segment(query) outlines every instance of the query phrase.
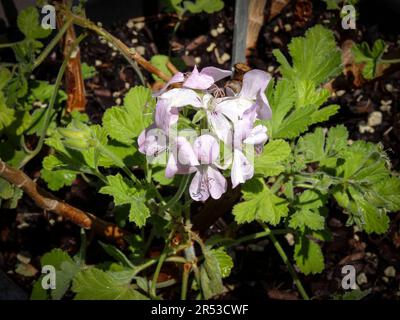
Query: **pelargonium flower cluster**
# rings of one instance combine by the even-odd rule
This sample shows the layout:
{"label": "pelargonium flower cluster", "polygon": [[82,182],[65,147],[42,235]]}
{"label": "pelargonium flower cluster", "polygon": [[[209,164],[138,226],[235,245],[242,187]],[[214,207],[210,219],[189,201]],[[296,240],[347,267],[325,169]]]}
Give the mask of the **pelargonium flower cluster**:
{"label": "pelargonium flower cluster", "polygon": [[[265,90],[271,78],[266,72],[259,70],[252,70],[244,74],[241,91],[236,94],[231,90],[219,88],[215,83],[222,79],[231,75],[231,71],[210,67],[203,68],[200,73],[196,66],[193,71],[187,74],[179,73],[175,74],[162,90],[155,94],[157,101],[154,118],[154,123],[143,131],[138,138],[139,151],[149,157],[156,157],[167,151],[168,159],[165,173],[167,178],[172,178],[176,174],[190,174],[195,173],[189,188],[190,196],[197,201],[204,201],[210,197],[218,200],[227,189],[227,180],[221,172],[229,169],[233,188],[254,176],[254,165],[245,151],[249,149],[258,153],[262,151],[262,147],[268,139],[266,126],[255,124],[256,119],[269,119],[271,115],[271,109],[265,94]],[[181,111],[184,107],[203,111],[205,115],[205,121],[203,121],[202,134],[190,142],[188,138],[176,130]],[[225,163],[221,164],[220,146],[230,149],[230,155],[223,154]],[[171,85],[177,86],[179,84],[179,88],[170,89]]]}

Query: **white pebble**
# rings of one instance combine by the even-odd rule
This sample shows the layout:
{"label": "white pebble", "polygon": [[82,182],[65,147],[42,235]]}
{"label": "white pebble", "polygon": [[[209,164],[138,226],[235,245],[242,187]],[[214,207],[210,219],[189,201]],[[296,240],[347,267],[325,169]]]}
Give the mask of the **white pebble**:
{"label": "white pebble", "polygon": [[216,43],[214,42],[212,42],[206,49],[207,52],[212,52],[216,46]]}
{"label": "white pebble", "polygon": [[285,238],[290,246],[293,246],[295,243],[294,237],[292,233],[287,233],[285,236]]}
{"label": "white pebble", "polygon": [[144,28],[145,24],[144,22],[139,22],[135,24],[135,28],[138,30],[140,30]]}
{"label": "white pebble", "polygon": [[217,29],[211,29],[210,32],[211,36],[215,37],[219,36],[217,35],[219,34]]}
{"label": "white pebble", "polygon": [[126,24],[126,25],[129,29],[133,29],[134,27],[135,26],[133,21],[131,20],[129,20]]}
{"label": "white pebble", "polygon": [[393,266],[389,266],[384,270],[384,274],[386,277],[393,278],[396,276],[396,270]]}
{"label": "white pebble", "polygon": [[373,133],[375,132],[374,128],[369,125],[365,124],[365,122],[360,122],[359,125],[359,131],[361,134],[368,133]]}
{"label": "white pebble", "polygon": [[225,32],[225,28],[222,26],[220,27],[219,27],[216,29],[219,35],[220,34],[221,34]]}
{"label": "white pebble", "polygon": [[389,83],[385,85],[385,89],[389,92],[392,92],[393,90],[393,85]]}
{"label": "white pebble", "polygon": [[201,63],[201,57],[195,57],[194,60],[195,64],[197,65]]}
{"label": "white pebble", "polygon": [[136,47],[136,51],[141,55],[144,55],[145,53],[145,47],[141,46],[137,46],[139,47]]}
{"label": "white pebble", "polygon": [[138,43],[138,39],[134,38],[132,40],[131,38],[131,43],[134,44]]}
{"label": "white pebble", "polygon": [[336,95],[339,97],[344,95],[346,92],[345,90],[338,90],[337,92],[336,90]]}
{"label": "white pebble", "polygon": [[277,24],[276,26],[274,26],[273,30],[276,34],[278,32],[280,28],[279,27]]}
{"label": "white pebble", "polygon": [[130,83],[126,82],[125,83],[125,88],[128,89],[130,88]]}
{"label": "white pebble", "polygon": [[292,29],[291,25],[290,24],[286,24],[285,23],[284,28],[286,32],[290,32]]}
{"label": "white pebble", "polygon": [[117,98],[115,101],[116,105],[121,105],[122,101],[122,99],[121,98]]}
{"label": "white pebble", "polygon": [[362,273],[357,276],[357,281],[358,285],[362,285],[368,283],[368,279],[365,273]]}
{"label": "white pebble", "polygon": [[380,125],[382,122],[382,112],[378,111],[375,111],[371,113],[368,118],[368,125],[372,127]]}
{"label": "white pebble", "polygon": [[102,61],[100,60],[95,60],[95,66],[97,66],[98,67],[102,65]]}
{"label": "white pebble", "polygon": [[220,58],[221,64],[222,64],[230,60],[231,56],[227,53],[224,53]]}

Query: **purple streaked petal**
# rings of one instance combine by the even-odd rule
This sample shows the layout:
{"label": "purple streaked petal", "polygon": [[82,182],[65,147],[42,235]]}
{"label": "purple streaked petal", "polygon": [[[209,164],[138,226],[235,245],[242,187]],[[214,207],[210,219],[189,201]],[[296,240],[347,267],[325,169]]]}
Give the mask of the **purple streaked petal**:
{"label": "purple streaked petal", "polygon": [[169,106],[175,108],[180,108],[185,106],[190,105],[196,108],[201,108],[202,102],[200,98],[196,92],[190,89],[180,88],[175,88],[166,92],[159,97],[159,100],[167,101],[166,102]]}
{"label": "purple streaked petal", "polygon": [[271,118],[272,116],[272,111],[270,107],[269,103],[265,94],[265,91],[260,91],[257,95],[256,103],[257,107],[257,114],[259,119],[261,119],[266,120]]}
{"label": "purple streaked petal", "polygon": [[210,87],[216,82],[226,77],[231,75],[231,71],[227,70],[223,70],[218,68],[212,67],[208,67],[204,68],[200,73],[198,70],[196,65],[192,72],[183,84],[183,86],[188,88],[195,89],[204,90]]}
{"label": "purple streaked petal", "polygon": [[219,145],[216,139],[212,136],[208,134],[204,134],[206,135],[202,135],[195,140],[193,146],[194,153],[195,153],[200,164],[211,164],[216,161],[219,155]]}
{"label": "purple streaked petal", "polygon": [[184,74],[180,72],[179,72],[174,75],[173,76],[162,89],[157,92],[153,94],[153,97],[157,97],[164,93],[171,84],[182,82],[184,81]]}
{"label": "purple streaked petal", "polygon": [[196,173],[192,180],[190,185],[189,188],[189,192],[192,199],[196,201],[204,201],[208,199],[210,195],[208,186],[207,181],[207,176],[202,168],[200,168]]}
{"label": "purple streaked petal", "polygon": [[252,164],[250,164],[250,163],[243,153],[239,150],[235,149],[234,152],[234,158],[231,170],[231,175],[232,187],[235,188],[238,184],[243,183],[247,180],[252,178],[254,174],[254,168]]}
{"label": "purple streaked petal", "polygon": [[169,133],[169,128],[178,121],[179,117],[178,110],[177,108],[173,108],[169,105],[168,101],[163,99],[159,99],[156,105],[155,114],[155,123],[158,128],[162,129],[165,133]]}
{"label": "purple streaked petal", "polygon": [[156,156],[165,151],[167,147],[167,138],[162,130],[159,129],[152,125],[141,132],[138,138],[139,151],[144,154],[148,156]]}
{"label": "purple streaked petal", "polygon": [[214,166],[210,165],[207,169],[207,177],[209,193],[213,199],[219,199],[223,193],[225,193],[227,189],[227,182],[225,178]]}
{"label": "purple streaked petal", "polygon": [[269,82],[271,80],[271,76],[267,73],[261,70],[254,69],[244,74],[242,88],[239,96],[254,100],[257,98],[257,95],[260,91],[265,92]]}

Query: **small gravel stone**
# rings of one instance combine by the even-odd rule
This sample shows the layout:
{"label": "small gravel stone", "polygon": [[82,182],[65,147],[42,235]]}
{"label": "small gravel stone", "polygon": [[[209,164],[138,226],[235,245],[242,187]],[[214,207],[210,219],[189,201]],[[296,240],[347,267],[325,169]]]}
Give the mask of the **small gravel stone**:
{"label": "small gravel stone", "polygon": [[284,28],[286,32],[290,32],[292,29],[291,25],[290,24],[286,24],[285,23]]}
{"label": "small gravel stone", "polygon": [[95,66],[98,67],[102,65],[102,61],[100,60],[95,60]]}
{"label": "small gravel stone", "polygon": [[115,101],[116,105],[121,105],[122,101],[122,99],[121,98],[117,98]]}
{"label": "small gravel stone", "polygon": [[276,34],[278,32],[280,28],[279,27],[277,24],[276,26],[274,26],[273,30]]}
{"label": "small gravel stone", "polygon": [[375,132],[374,128],[367,124],[363,121],[359,123],[359,131],[361,134],[368,133],[373,133]]}
{"label": "small gravel stone", "polygon": [[384,274],[386,277],[393,278],[396,276],[396,270],[393,266],[389,266],[384,270]]}
{"label": "small gravel stone", "polygon": [[267,70],[269,73],[273,73],[275,69],[273,66],[268,66]]}
{"label": "small gravel stone", "polygon": [[201,57],[195,57],[194,60],[195,64],[197,65],[201,63]]}
{"label": "small gravel stone", "polygon": [[360,286],[364,284],[368,283],[368,279],[365,273],[360,273],[357,277],[357,282],[359,286],[360,284]]}
{"label": "small gravel stone", "polygon": [[25,264],[29,264],[31,260],[31,257],[29,257],[25,254],[19,253],[17,255],[17,259],[21,262]]}
{"label": "small gravel stone", "polygon": [[137,46],[139,47],[136,47],[136,51],[141,55],[144,55],[145,53],[145,47],[141,46]]}
{"label": "small gravel stone", "polygon": [[368,118],[368,125],[372,127],[380,125],[382,122],[382,112],[378,111],[375,111],[371,113]]}
{"label": "small gravel stone", "polygon": [[211,29],[210,32],[211,36],[216,37],[219,35],[218,30],[216,29]]}
{"label": "small gravel stone", "polygon": [[206,49],[207,52],[212,52],[216,46],[216,44],[217,43],[214,42],[210,43],[210,44]]}
{"label": "small gravel stone", "polygon": [[338,90],[337,92],[336,90],[336,95],[339,97],[344,95],[346,92],[345,90]]}
{"label": "small gravel stone", "polygon": [[392,92],[393,90],[393,85],[389,83],[385,85],[385,89],[389,92]]}
{"label": "small gravel stone", "polygon": [[131,38],[131,43],[134,44],[138,43],[138,39],[134,38],[132,40]]}
{"label": "small gravel stone", "polygon": [[225,52],[220,58],[220,63],[222,64],[230,60],[231,58],[231,56],[227,53]]}
{"label": "small gravel stone", "polygon": [[126,25],[129,29],[133,29],[135,25],[133,21],[131,20],[129,20],[126,24]]}
{"label": "small gravel stone", "polygon": [[223,26],[219,26],[216,30],[217,30],[218,34],[221,34],[225,32],[225,28]]}
{"label": "small gravel stone", "polygon": [[145,24],[144,22],[137,22],[135,25],[136,30],[140,30],[144,28]]}
{"label": "small gravel stone", "polygon": [[294,235],[291,233],[287,233],[285,236],[285,238],[290,246],[293,246],[295,242],[294,239]]}

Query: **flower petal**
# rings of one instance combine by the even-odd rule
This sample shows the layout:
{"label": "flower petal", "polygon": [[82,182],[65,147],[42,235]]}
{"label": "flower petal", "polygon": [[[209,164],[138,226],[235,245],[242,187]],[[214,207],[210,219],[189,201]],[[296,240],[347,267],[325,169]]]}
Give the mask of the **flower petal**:
{"label": "flower petal", "polygon": [[152,125],[141,132],[138,138],[139,151],[144,154],[148,156],[157,156],[166,150],[167,146],[167,138],[162,130],[155,127],[155,125]]}
{"label": "flower petal", "polygon": [[212,136],[208,134],[204,134],[197,138],[194,142],[193,147],[194,153],[195,153],[200,164],[210,164],[216,161],[219,155],[219,144],[216,139]]}
{"label": "flower petal", "polygon": [[182,82],[184,81],[184,74],[180,72],[179,72],[174,75],[173,76],[162,89],[157,92],[153,94],[153,97],[157,97],[164,93],[168,88],[171,84]]}
{"label": "flower petal", "polygon": [[258,125],[252,129],[249,135],[243,142],[247,144],[258,145],[263,144],[268,140],[267,129],[266,127],[262,125]]}
{"label": "flower petal", "polygon": [[190,89],[180,88],[175,88],[166,92],[158,98],[162,100],[165,100],[167,104],[171,107],[176,108],[180,108],[185,106],[190,105],[197,108],[201,107],[202,102],[200,98],[196,92]]}
{"label": "flower petal", "polygon": [[217,136],[222,141],[227,144],[231,141],[232,137],[232,126],[229,120],[221,113],[215,111],[213,112],[208,111],[207,114],[207,118],[208,124],[210,128]]}
{"label": "flower petal", "polygon": [[225,193],[227,189],[227,182],[225,178],[213,165],[207,167],[207,180],[209,192],[212,198],[215,199],[219,199],[223,193]]}
{"label": "flower petal", "polygon": [[234,158],[231,170],[231,175],[232,187],[235,188],[239,183],[243,183],[247,180],[252,178],[254,174],[254,168],[253,166],[244,155],[240,150],[235,149],[234,152]]}
{"label": "flower petal", "polygon": [[203,169],[199,169],[201,170],[198,170],[193,178],[189,187],[189,192],[192,199],[196,201],[204,201],[208,199],[210,195],[206,179],[208,178]]}
{"label": "flower petal", "polygon": [[198,72],[197,66],[195,66],[192,72],[183,84],[183,86],[188,88],[195,89],[204,90],[210,87],[216,82],[226,77],[231,75],[231,71],[219,69],[214,67],[208,67],[204,68],[201,72]]}
{"label": "flower petal", "polygon": [[206,67],[202,69],[200,73],[202,75],[206,75],[212,77],[214,82],[216,82],[226,77],[231,76],[232,72],[233,71],[228,70],[225,70],[214,67]]}
{"label": "flower petal", "polygon": [[218,101],[214,109],[214,111],[216,111],[225,115],[228,119],[234,123],[240,118],[243,116],[244,112],[250,108],[253,104],[254,103],[250,100],[245,98],[235,97],[228,97],[230,98],[225,98],[220,101]]}
{"label": "flower petal", "polygon": [[264,92],[266,89],[270,80],[271,80],[271,76],[267,73],[261,70],[254,69],[244,74],[242,88],[239,96],[254,100],[256,99],[257,95],[260,91]]}
{"label": "flower petal", "polygon": [[266,96],[265,93],[264,89],[263,91],[260,91],[257,95],[256,103],[257,107],[257,114],[259,119],[261,119],[266,120],[271,118],[272,116],[272,111]]}
{"label": "flower petal", "polygon": [[162,129],[165,133],[169,133],[169,128],[178,121],[179,117],[178,109],[177,108],[173,108],[169,105],[168,100],[160,99],[159,99],[156,105],[155,114],[155,123],[158,128]]}

